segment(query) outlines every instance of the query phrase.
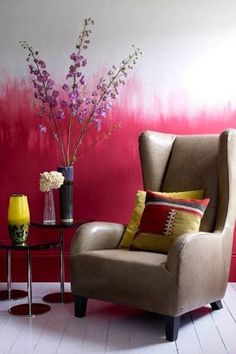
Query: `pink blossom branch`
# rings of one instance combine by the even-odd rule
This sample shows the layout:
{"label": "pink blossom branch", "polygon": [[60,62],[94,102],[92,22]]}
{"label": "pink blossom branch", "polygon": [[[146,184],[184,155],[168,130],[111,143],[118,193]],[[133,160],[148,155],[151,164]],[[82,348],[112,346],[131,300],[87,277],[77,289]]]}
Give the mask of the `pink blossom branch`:
{"label": "pink blossom branch", "polygon": [[[77,156],[80,156],[79,150],[90,127],[96,126],[99,131],[103,120],[112,107],[112,100],[116,98],[119,94],[119,87],[125,84],[128,71],[132,69],[136,63],[141,51],[133,46],[134,52],[121,62],[118,68],[113,65],[111,70],[107,73],[108,79],[101,77],[96,87],[91,93],[91,95],[87,95],[85,75],[83,73],[83,69],[87,64],[86,58],[81,54],[83,50],[87,49],[90,42],[89,38],[91,31],[89,26],[94,24],[93,19],[89,18],[84,20],[84,25],[77,43],[75,52],[70,55],[72,62],[66,75],[66,83],[61,87],[67,94],[66,98],[61,99],[58,91],[54,89],[54,81],[50,79],[50,73],[46,71],[46,64],[42,60],[38,58],[38,52],[34,52],[32,48],[25,42],[21,42],[22,47],[28,50],[28,58],[30,73],[36,77],[33,81],[35,90],[34,95],[42,104],[41,108],[43,115],[48,118],[47,124],[58,144],[63,163],[66,165],[73,165],[76,160]],[[95,143],[103,140],[110,135],[108,133],[98,138]],[[80,124],[80,129],[75,137],[75,123]],[[64,127],[60,125],[60,119],[67,119]],[[41,130],[46,132],[46,128],[41,124]],[[66,129],[64,137],[62,134],[62,128]],[[88,147],[89,150],[94,144]]]}

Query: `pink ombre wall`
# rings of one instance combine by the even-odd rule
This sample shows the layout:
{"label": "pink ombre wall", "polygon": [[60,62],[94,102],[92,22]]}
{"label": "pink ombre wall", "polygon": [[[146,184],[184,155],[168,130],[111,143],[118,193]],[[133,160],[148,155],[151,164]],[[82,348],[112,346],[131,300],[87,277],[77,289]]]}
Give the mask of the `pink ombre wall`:
{"label": "pink ombre wall", "polygon": [[[26,53],[20,48],[19,40],[28,40],[47,62],[58,83],[62,84],[69,62],[69,56],[72,51],[84,18],[91,17],[95,20],[90,47],[87,53],[88,63],[87,75],[93,80],[128,54],[133,43],[142,49],[143,55],[128,81],[108,118],[104,122],[103,131],[107,131],[113,124],[120,123],[121,127],[113,132],[112,136],[83,155],[75,164],[75,216],[81,219],[106,220],[127,223],[132,209],[136,190],[142,186],[137,140],[141,131],[148,129],[184,134],[205,133],[218,133],[228,127],[236,128],[236,4],[233,0],[225,2],[218,0],[203,1],[183,0],[170,1],[162,0],[76,0],[40,0],[23,0],[19,1],[10,0],[1,4],[0,21],[0,142],[1,146],[0,163],[2,167],[1,178],[2,190],[0,200],[0,223],[1,239],[7,236],[7,213],[9,194],[22,192],[28,195],[32,220],[42,216],[43,204],[43,195],[39,190],[39,172],[55,170],[61,162],[53,140],[48,134],[40,134],[38,129],[39,119],[32,98],[32,89],[25,60]],[[56,251],[34,253],[33,258],[33,280],[58,281],[59,262]],[[17,253],[13,265],[13,276],[15,280],[25,281],[25,264],[23,254]],[[230,280],[236,281],[236,245],[233,254]],[[31,235],[44,238],[51,237],[46,231],[31,229]],[[0,255],[1,282],[5,279],[4,269],[5,256],[3,251]],[[66,239],[66,263],[68,258],[69,246],[73,231],[68,231]]]}

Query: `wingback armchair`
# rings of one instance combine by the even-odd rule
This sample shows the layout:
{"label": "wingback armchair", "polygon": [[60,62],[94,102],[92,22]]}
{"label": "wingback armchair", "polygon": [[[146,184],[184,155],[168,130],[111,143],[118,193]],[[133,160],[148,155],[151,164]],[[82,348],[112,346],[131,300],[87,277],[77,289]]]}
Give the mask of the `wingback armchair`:
{"label": "wingback armchair", "polygon": [[168,254],[140,251],[133,251],[117,248],[125,230],[125,225],[109,222],[90,222],[80,227],[75,234],[71,244],[70,257],[71,281],[71,288],[74,296],[75,316],[82,317],[86,315],[86,306],[88,297],[105,301],[123,304],[164,315],[166,319],[166,339],[172,341],[177,339],[181,315],[210,303],[213,310],[222,308],[221,300],[225,294],[229,273],[236,212],[236,130],[230,129],[219,135],[179,135],[167,134],[151,131],[146,131],[140,135],[139,143],[144,189],[147,190],[171,192],[200,189],[204,189],[206,197],[211,198],[203,218],[199,232],[183,234],[174,241],[169,250]]}

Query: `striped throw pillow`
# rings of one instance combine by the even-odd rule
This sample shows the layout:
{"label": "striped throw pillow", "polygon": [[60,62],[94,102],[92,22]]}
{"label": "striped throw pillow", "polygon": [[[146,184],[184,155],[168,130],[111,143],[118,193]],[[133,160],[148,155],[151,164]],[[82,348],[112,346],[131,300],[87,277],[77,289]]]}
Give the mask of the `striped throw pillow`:
{"label": "striped throw pillow", "polygon": [[160,194],[148,191],[146,195],[145,206],[138,229],[131,244],[130,249],[134,251],[134,249],[159,252],[168,253],[169,248],[176,237],[186,233],[199,231],[201,220],[204,214],[206,208],[209,202],[209,199],[179,199],[171,197],[167,197]]}
{"label": "striped throw pillow", "polygon": [[[143,211],[145,207],[145,205],[146,191],[140,190],[138,190],[136,195],[136,199],[134,208],[130,219],[125,232],[119,245],[119,248],[129,248],[138,229]],[[168,196],[181,199],[203,199],[204,194],[204,190],[190,190],[192,191],[170,192],[157,192],[153,191],[153,193],[162,194],[160,195]]]}

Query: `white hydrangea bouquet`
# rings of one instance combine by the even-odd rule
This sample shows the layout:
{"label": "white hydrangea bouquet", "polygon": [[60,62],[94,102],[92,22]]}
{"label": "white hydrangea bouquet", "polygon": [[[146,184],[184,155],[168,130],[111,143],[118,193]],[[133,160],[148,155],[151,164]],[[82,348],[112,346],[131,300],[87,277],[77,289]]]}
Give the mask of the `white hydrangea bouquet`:
{"label": "white hydrangea bouquet", "polygon": [[64,177],[61,172],[53,171],[49,172],[46,172],[40,173],[40,191],[44,192],[48,192],[52,189],[57,189],[61,187],[61,186],[64,182]]}
{"label": "white hydrangea bouquet", "polygon": [[55,224],[56,222],[56,217],[54,204],[53,189],[58,189],[63,185],[64,181],[64,177],[62,173],[57,171],[46,172],[40,173],[40,191],[45,192],[44,208],[43,217],[43,223],[46,224]]}

